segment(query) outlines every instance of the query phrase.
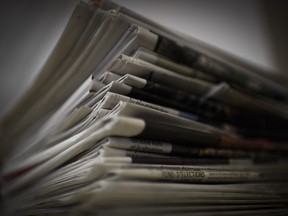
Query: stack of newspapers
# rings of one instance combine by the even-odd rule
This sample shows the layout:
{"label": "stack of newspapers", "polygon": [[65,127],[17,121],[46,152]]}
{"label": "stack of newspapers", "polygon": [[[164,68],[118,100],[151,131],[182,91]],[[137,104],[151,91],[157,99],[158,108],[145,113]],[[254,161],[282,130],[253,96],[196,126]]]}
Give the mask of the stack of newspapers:
{"label": "stack of newspapers", "polygon": [[81,2],[77,5],[60,39],[32,85],[2,122],[1,157],[3,165],[1,174],[3,207],[5,215],[142,215],[200,215],[288,215],[288,153],[288,91],[286,87],[259,75],[257,69],[234,59],[200,42],[172,31],[110,1],[104,1],[98,6]]}

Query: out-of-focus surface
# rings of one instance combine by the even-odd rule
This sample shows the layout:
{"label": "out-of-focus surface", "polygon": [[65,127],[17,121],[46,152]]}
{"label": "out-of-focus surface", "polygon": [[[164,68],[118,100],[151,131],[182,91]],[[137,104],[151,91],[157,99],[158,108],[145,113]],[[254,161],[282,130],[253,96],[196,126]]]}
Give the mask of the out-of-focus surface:
{"label": "out-of-focus surface", "polygon": [[63,30],[78,0],[57,0],[41,1],[37,0],[13,1],[1,1],[0,14],[0,26],[1,30],[0,39],[0,105],[0,119],[11,106],[12,106],[31,83],[37,74],[55,45]]}
{"label": "out-of-focus surface", "polygon": [[[275,76],[287,77],[286,71],[288,68],[286,59],[287,43],[287,16],[285,12],[287,1],[233,0],[156,0],[114,0],[117,2],[159,23],[185,33],[203,41],[273,72]],[[74,7],[78,0],[53,0],[47,1],[27,0],[25,1],[9,1],[1,2],[0,17],[1,32],[0,37],[0,83],[0,119],[17,100],[33,80],[56,43]]]}

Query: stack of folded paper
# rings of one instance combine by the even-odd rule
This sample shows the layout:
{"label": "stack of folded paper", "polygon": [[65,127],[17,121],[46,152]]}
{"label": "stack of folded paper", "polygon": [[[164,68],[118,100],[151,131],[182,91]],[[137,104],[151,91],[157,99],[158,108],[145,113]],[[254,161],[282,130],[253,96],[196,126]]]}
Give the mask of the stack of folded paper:
{"label": "stack of folded paper", "polygon": [[288,215],[288,191],[288,157],[288,91],[286,87],[258,75],[247,65],[239,64],[199,42],[180,35],[109,1],[103,1],[99,9],[82,2],[76,7],[59,41],[31,87],[3,121],[3,134],[1,142],[1,156],[3,160],[2,179],[2,193],[6,215],[170,215]]}

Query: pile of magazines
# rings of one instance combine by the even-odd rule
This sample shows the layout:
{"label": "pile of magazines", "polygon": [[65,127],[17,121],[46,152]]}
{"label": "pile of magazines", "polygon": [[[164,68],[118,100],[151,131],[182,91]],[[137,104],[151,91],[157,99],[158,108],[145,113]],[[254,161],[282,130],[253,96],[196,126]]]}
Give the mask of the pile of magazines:
{"label": "pile of magazines", "polygon": [[250,66],[241,63],[195,40],[174,32],[109,1],[103,1],[99,8],[83,3],[77,5],[59,41],[33,84],[2,122],[3,134],[0,147],[3,164],[2,175],[2,196],[6,215],[152,215],[242,215],[288,215],[287,159],[288,147],[288,91],[286,87],[261,76]]}

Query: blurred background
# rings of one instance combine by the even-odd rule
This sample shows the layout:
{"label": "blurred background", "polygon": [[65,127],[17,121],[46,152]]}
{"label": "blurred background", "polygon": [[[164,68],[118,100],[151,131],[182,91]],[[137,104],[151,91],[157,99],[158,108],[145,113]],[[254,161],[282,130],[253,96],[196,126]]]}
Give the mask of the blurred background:
{"label": "blurred background", "polygon": [[[116,0],[114,1],[133,10],[161,24],[189,35],[219,49],[253,64],[267,71],[264,75],[273,77],[286,85],[288,64],[286,57],[288,49],[288,16],[286,12],[288,2],[284,0],[273,1],[269,0],[177,0]],[[1,2],[0,15],[0,26],[1,30],[0,41],[0,120],[4,115],[24,92],[34,79],[58,40],[78,0],[37,0],[13,1],[5,0]]]}

